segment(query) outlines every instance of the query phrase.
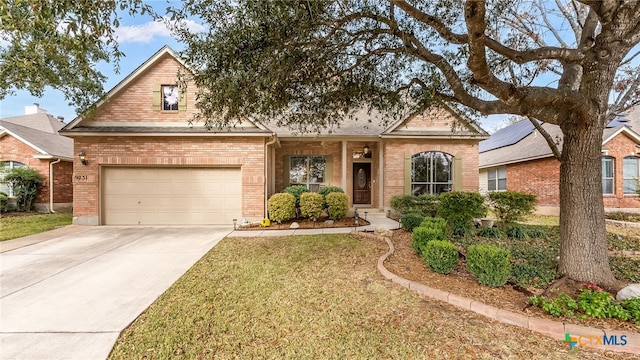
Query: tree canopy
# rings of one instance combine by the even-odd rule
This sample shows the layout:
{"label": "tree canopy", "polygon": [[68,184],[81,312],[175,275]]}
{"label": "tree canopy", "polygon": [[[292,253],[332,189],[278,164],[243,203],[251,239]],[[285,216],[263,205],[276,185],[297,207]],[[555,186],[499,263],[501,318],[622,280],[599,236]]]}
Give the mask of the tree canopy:
{"label": "tree canopy", "polygon": [[208,24],[208,31],[195,34],[179,28],[178,35],[188,46],[183,55],[195,71],[196,84],[202,89],[199,99],[203,120],[224,126],[244,116],[263,115],[293,126],[324,126],[334,123],[355,108],[366,106],[393,113],[401,103],[419,109],[434,101],[446,101],[483,114],[518,114],[557,124],[566,119],[569,112],[580,112],[586,117],[610,103],[608,91],[601,92],[599,100],[581,90],[590,81],[605,82],[604,88],[618,90],[617,111],[638,101],[638,68],[632,64],[636,54],[629,53],[639,41],[639,3],[635,1],[554,1],[534,0],[458,1],[444,0],[410,1],[329,0],[309,1],[285,0],[272,1],[242,0],[208,2],[196,0],[185,3],[183,8],[174,10],[174,17],[198,17]]}
{"label": "tree canopy", "polygon": [[114,31],[119,25],[118,11],[127,11],[131,14],[144,13],[149,10],[142,0],[75,1],[71,0],[0,0],[0,100],[18,90],[25,90],[36,96],[42,96],[47,85],[61,91],[69,102],[82,110],[93,104],[104,92],[103,85],[107,78],[96,67],[101,62],[113,62],[117,69],[117,61],[124,54],[119,50]]}

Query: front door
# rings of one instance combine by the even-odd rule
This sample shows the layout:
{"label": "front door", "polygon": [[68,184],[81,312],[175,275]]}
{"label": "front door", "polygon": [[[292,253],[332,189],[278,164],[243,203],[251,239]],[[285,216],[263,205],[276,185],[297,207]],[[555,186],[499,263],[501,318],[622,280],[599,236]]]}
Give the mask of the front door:
{"label": "front door", "polygon": [[371,204],[371,163],[353,163],[353,204]]}

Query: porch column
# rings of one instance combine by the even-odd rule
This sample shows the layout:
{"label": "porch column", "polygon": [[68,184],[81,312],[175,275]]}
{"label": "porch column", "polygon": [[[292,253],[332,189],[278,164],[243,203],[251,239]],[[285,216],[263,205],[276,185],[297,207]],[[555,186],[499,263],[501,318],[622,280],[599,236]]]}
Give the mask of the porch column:
{"label": "porch column", "polygon": [[342,189],[347,193],[348,193],[347,186],[347,143],[344,139],[341,143],[342,143],[342,166],[341,185]]}

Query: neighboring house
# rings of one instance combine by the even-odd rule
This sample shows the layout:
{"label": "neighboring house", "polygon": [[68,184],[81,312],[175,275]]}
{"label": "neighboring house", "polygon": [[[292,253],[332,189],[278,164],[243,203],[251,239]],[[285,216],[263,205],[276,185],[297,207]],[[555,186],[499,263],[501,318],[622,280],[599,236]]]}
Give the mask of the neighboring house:
{"label": "neighboring house", "polygon": [[[34,106],[25,106],[25,115],[0,119],[0,163],[7,169],[18,167],[27,167],[36,170],[43,178],[43,183],[34,204],[36,210],[40,212],[61,211],[70,211],[73,199],[72,179],[73,173],[73,139],[59,135],[58,131],[65,125],[60,118],[55,118],[49,114],[35,103]],[[13,198],[13,189],[6,184],[0,183],[0,190]]]}
{"label": "neighboring house", "polygon": [[[512,190],[537,195],[538,213],[559,214],[559,181],[560,163],[553,155],[545,139],[534,127],[529,120],[523,120],[498,131],[480,143],[480,192]],[[636,106],[623,115],[618,116],[607,125],[603,133],[602,154],[602,189],[605,208],[624,210],[639,209],[640,199],[636,192],[639,175],[640,135],[640,106]],[[558,126],[550,124],[542,124],[543,128],[549,133],[561,150],[562,134]]]}
{"label": "neighboring house", "polygon": [[63,133],[75,139],[75,154],[86,154],[85,165],[77,157],[74,166],[74,223],[100,225],[153,224],[232,224],[233,219],[255,221],[267,216],[267,197],[292,184],[304,185],[313,191],[328,185],[341,186],[348,195],[351,208],[389,209],[392,195],[459,190],[478,191],[478,142],[489,135],[449,108],[441,108],[382,127],[364,112],[346,120],[338,127],[319,134],[297,135],[287,129],[246,120],[241,125],[226,129],[209,131],[200,124],[189,125],[188,121],[196,110],[194,85],[189,83],[183,92],[176,87],[176,73],[185,66],[169,48],[165,46],[108,93],[107,100],[99,103],[93,117],[79,117],[63,128]]}

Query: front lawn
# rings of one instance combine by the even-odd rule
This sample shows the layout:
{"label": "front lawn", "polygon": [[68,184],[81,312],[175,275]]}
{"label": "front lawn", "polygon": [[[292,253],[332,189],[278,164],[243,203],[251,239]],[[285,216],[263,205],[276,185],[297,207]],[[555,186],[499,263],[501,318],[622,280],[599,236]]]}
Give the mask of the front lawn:
{"label": "front lawn", "polygon": [[8,240],[52,230],[53,229],[71,224],[72,220],[72,213],[55,213],[53,214],[21,215],[19,216],[7,216],[4,213],[0,220],[0,227],[3,231],[0,231],[0,241]]}
{"label": "front lawn", "polygon": [[[525,358],[530,359],[602,359],[605,354],[594,350],[577,348],[571,351],[561,342],[526,330],[490,321],[479,315],[464,311],[435,300],[425,299],[397,285],[383,279],[376,269],[376,260],[389,249],[379,240],[354,238],[349,235],[323,235],[261,238],[226,238],[209,252],[123,332],[110,355],[111,359],[147,358],[222,359],[240,358],[245,359],[374,359],[381,358],[414,359],[440,358],[461,359]],[[617,354],[613,358],[626,358]]]}

